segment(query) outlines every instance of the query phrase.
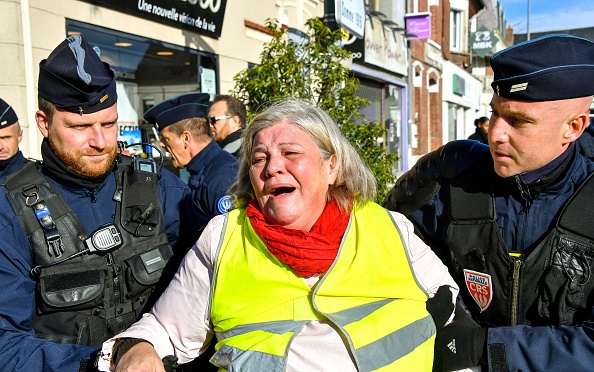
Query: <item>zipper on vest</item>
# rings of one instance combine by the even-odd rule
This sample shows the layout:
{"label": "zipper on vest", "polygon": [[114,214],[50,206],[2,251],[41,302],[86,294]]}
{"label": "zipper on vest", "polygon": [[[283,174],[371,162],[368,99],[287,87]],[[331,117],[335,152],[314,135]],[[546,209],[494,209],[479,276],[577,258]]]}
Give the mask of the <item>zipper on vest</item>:
{"label": "zipper on vest", "polygon": [[520,273],[521,267],[523,263],[524,257],[524,253],[515,251],[510,251],[509,254],[513,262],[512,290],[511,309],[510,322],[510,326],[516,326],[518,321],[519,294],[520,292]]}

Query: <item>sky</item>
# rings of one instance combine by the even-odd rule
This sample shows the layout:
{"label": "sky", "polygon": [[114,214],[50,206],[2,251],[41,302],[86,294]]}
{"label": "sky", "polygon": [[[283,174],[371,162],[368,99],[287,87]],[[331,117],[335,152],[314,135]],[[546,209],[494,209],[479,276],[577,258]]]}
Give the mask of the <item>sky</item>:
{"label": "sky", "polygon": [[[504,13],[507,25],[512,25],[515,33],[527,33],[527,28],[529,24],[530,33],[589,27],[594,27],[594,0],[499,0]],[[530,15],[528,24],[528,2],[530,9]]]}

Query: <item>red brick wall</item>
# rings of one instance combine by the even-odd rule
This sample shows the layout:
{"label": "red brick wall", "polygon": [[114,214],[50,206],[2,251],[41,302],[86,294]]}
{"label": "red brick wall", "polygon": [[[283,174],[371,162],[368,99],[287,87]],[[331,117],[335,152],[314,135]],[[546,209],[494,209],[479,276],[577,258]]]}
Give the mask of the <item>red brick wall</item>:
{"label": "red brick wall", "polygon": [[[439,68],[426,62],[425,53],[425,45],[428,40],[415,40],[411,42],[412,56],[413,60],[421,62],[423,66],[421,74],[422,86],[413,88],[412,103],[413,108],[411,115],[412,123],[417,125],[417,148],[413,148],[413,155],[422,155],[436,149],[442,145],[442,93],[441,72]],[[449,1],[440,1],[438,6],[428,7],[427,0],[420,0],[419,5],[419,12],[431,11],[431,40],[436,43],[442,45],[442,53],[445,49],[443,45],[447,39],[447,53],[449,53]],[[430,75],[437,83],[437,93],[428,93],[428,84],[429,80],[427,74],[431,71],[435,71]]]}

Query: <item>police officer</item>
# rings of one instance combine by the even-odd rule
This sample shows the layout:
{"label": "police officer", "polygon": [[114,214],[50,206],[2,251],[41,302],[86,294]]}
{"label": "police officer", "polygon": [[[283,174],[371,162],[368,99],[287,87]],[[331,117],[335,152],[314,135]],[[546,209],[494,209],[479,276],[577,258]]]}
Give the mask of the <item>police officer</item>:
{"label": "police officer", "polygon": [[519,44],[494,54],[490,60],[494,73],[492,107],[488,136],[489,147],[473,141],[453,141],[420,159],[412,169],[400,178],[384,202],[385,207],[403,212],[414,222],[416,232],[441,257],[460,287],[462,299],[473,319],[463,316],[466,312],[458,311],[455,321],[438,332],[436,340],[436,369],[454,370],[479,365],[497,371],[591,370],[594,363],[594,329],[592,319],[594,300],[594,177],[594,164],[577,152],[575,142],[588,124],[588,115],[594,89],[594,43],[588,40],[563,34],[545,36]]}
{"label": "police officer", "polygon": [[190,175],[187,183],[192,191],[193,204],[199,217],[198,225],[203,228],[213,216],[229,211],[233,206],[231,198],[227,191],[236,178],[238,167],[238,163],[235,157],[222,149],[211,137],[209,123],[207,117],[208,111],[209,93],[189,93],[166,100],[154,106],[145,112],[144,118],[157,126],[161,136],[161,144],[171,155],[173,165],[177,168],[186,168]]}
{"label": "police officer", "polygon": [[19,149],[19,145],[22,139],[22,130],[18,121],[18,117],[10,105],[0,98],[0,188],[3,185],[8,177],[20,169],[27,161]]}
{"label": "police officer", "polygon": [[41,146],[42,162],[30,162],[11,178],[0,192],[0,281],[3,286],[0,297],[0,359],[4,370],[37,371],[84,371],[103,341],[128,327],[150,306],[159,289],[176,268],[171,266],[173,249],[184,251],[192,243],[183,241],[179,231],[196,228],[188,223],[194,219],[179,210],[189,199],[189,188],[170,172],[151,167],[117,153],[117,100],[115,75],[107,63],[103,63],[92,47],[81,36],[70,36],[56,47],[39,65],[37,125],[44,138]]}

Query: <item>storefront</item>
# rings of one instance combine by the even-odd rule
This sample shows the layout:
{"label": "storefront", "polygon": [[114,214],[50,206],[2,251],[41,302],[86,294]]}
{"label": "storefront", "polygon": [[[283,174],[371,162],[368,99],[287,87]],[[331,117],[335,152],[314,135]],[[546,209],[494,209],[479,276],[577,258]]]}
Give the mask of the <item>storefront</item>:
{"label": "storefront", "polygon": [[398,161],[394,164],[394,174],[399,174],[406,170],[409,159],[408,102],[408,53],[407,42],[402,32],[386,26],[380,19],[368,14],[365,30],[365,39],[353,39],[344,47],[353,52],[352,72],[360,79],[360,87],[358,95],[369,100],[370,104],[361,111],[367,120],[376,120],[381,122],[386,130],[384,138],[380,139],[389,153],[397,153],[399,157]]}
{"label": "storefront", "polygon": [[[7,56],[0,79],[0,95],[17,110],[24,133],[21,149],[26,156],[38,159],[41,137],[34,122],[37,108],[37,79],[40,61],[48,56],[53,49],[69,35],[81,34],[94,46],[101,58],[113,67],[117,79],[120,138],[128,142],[149,141],[154,137],[152,126],[145,126],[142,115],[149,107],[163,100],[185,93],[199,91],[211,94],[228,93],[235,87],[234,77],[241,71],[259,62],[263,44],[271,38],[263,27],[267,19],[280,18],[290,27],[301,29],[308,18],[323,16],[323,0],[279,0],[275,2],[248,2],[237,0],[26,0],[20,1],[0,0],[0,20],[5,28],[0,40],[0,50]],[[144,150],[136,147],[133,151]]]}
{"label": "storefront", "polygon": [[443,143],[453,140],[460,139],[465,139],[475,131],[474,120],[480,115],[480,100],[482,89],[482,85],[481,81],[456,65],[448,61],[444,61],[443,68],[443,126]]}
{"label": "storefront", "polygon": [[[125,141],[129,145],[136,143],[156,141],[156,134],[151,123],[144,123],[143,113],[155,104],[167,99],[190,92],[205,92],[211,94],[211,100],[218,91],[218,58],[215,54],[175,45],[77,21],[66,19],[66,30],[68,35],[80,34],[92,45],[103,60],[109,63],[115,73],[117,81],[119,141]],[[135,146],[129,149],[132,155],[141,152],[151,152],[150,147]]]}

